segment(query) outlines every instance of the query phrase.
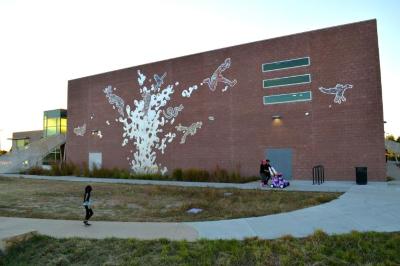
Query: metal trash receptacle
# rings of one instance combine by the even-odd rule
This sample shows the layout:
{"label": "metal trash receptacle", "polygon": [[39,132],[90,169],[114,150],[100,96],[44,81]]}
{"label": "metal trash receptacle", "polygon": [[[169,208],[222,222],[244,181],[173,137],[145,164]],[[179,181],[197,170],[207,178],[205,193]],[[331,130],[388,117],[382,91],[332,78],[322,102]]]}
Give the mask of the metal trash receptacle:
{"label": "metal trash receptacle", "polygon": [[355,167],[356,169],[356,184],[361,185],[366,185],[367,183],[367,167]]}

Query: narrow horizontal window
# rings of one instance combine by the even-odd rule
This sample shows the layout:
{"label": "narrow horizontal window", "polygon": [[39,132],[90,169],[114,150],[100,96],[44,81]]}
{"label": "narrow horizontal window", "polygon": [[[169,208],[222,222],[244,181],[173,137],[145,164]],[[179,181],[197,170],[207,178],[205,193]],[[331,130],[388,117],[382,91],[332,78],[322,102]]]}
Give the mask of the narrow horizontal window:
{"label": "narrow horizontal window", "polygon": [[305,75],[300,75],[285,77],[270,79],[263,80],[263,88],[269,88],[287,86],[303,84],[306,84],[311,82],[311,75],[309,74],[303,74]]}
{"label": "narrow horizontal window", "polygon": [[285,103],[298,102],[311,101],[312,99],[312,95],[311,91],[305,91],[307,92],[302,92],[283,94],[276,95],[264,96],[263,99],[264,105],[278,104]]}
{"label": "narrow horizontal window", "polygon": [[285,69],[298,67],[309,66],[310,64],[310,58],[308,57],[302,57],[304,58],[299,58],[286,60],[273,62],[262,64],[262,71],[265,72],[279,70]]}

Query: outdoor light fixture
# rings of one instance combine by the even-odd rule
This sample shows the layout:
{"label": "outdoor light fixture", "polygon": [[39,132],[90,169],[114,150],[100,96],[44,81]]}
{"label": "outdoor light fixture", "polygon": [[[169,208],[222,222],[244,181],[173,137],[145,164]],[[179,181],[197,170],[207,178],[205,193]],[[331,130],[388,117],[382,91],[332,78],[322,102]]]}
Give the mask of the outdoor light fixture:
{"label": "outdoor light fixture", "polygon": [[311,113],[308,112],[306,112],[305,115],[307,116]]}
{"label": "outdoor light fixture", "polygon": [[277,119],[281,119],[281,116],[279,115],[273,115],[272,118],[273,120]]}

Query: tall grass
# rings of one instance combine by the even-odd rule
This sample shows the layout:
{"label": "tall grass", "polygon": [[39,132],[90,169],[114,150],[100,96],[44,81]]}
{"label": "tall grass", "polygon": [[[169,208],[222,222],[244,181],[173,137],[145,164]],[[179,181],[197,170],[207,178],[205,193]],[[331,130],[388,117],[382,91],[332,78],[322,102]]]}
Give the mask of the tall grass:
{"label": "tall grass", "polygon": [[113,238],[101,240],[73,238],[58,239],[40,235],[12,247],[5,256],[0,257],[0,265],[155,265],[244,265],[248,266],[257,265],[400,265],[400,233],[353,232],[346,234],[330,236],[318,230],[311,236],[301,239],[288,236],[273,240],[265,240],[254,238],[242,240],[202,240],[191,242],[186,241],[154,240],[120,239]]}
{"label": "tall grass", "polygon": [[49,170],[38,167],[33,167],[22,173],[26,174],[35,175],[64,176],[81,176],[85,177],[108,178],[134,179],[157,180],[183,181],[200,182],[216,182],[239,183],[244,183],[260,179],[255,176],[245,177],[240,174],[240,165],[237,165],[235,171],[229,172],[225,169],[221,168],[217,165],[212,171],[196,168],[183,169],[179,168],[175,169],[170,175],[152,174],[144,174],[132,173],[124,169],[116,168],[109,169],[107,168],[100,168],[94,167],[90,170],[87,164],[78,165],[69,162],[65,163],[53,164]]}

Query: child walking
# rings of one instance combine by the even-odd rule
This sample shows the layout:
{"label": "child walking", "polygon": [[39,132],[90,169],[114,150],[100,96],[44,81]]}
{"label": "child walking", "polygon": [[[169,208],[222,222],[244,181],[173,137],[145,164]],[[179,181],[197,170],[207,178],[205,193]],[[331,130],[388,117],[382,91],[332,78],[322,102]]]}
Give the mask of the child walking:
{"label": "child walking", "polygon": [[86,211],[85,219],[83,222],[86,226],[92,225],[88,223],[88,221],[93,214],[93,209],[92,211],[91,206],[92,204],[90,198],[92,189],[93,188],[89,185],[85,187],[85,189],[83,205]]}

